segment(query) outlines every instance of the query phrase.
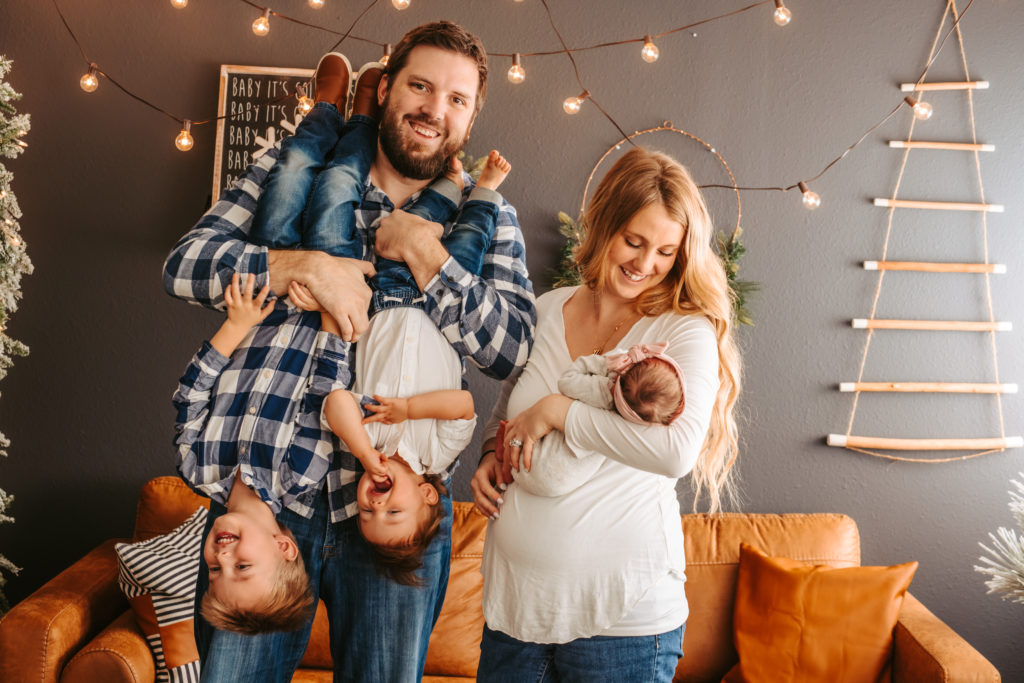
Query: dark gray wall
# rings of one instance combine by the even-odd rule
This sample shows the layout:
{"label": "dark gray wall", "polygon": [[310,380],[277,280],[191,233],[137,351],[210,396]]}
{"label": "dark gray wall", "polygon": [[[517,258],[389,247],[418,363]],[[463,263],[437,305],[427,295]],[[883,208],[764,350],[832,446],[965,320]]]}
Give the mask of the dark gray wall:
{"label": "dark gray wall", "polygon": [[[24,95],[19,110],[33,114],[28,153],[8,164],[25,217],[21,224],[36,266],[10,330],[33,348],[2,383],[0,426],[13,440],[10,459],[0,464],[0,485],[16,495],[15,524],[0,527],[0,550],[26,569],[7,586],[10,597],[20,599],[103,539],[130,534],[136,493],[143,480],[173,471],[170,396],[182,367],[221,316],[174,301],[161,291],[160,268],[167,250],[204,210],[210,185],[213,128],[198,128],[194,152],[175,151],[176,123],[121,94],[108,80],[91,96],[77,88],[85,65],[50,2],[6,2],[0,12],[0,51],[16,61],[10,80]],[[741,331],[746,364],[740,471],[745,511],[840,511],[861,525],[864,563],[921,562],[911,590],[995,663],[1008,680],[1024,680],[1018,642],[1024,608],[985,594],[983,578],[971,570],[987,532],[1012,522],[1007,506],[1008,479],[1022,469],[1019,450],[941,466],[896,464],[823,445],[826,432],[845,432],[852,401],[834,386],[855,378],[866,335],[849,328],[848,319],[868,316],[877,279],[858,268],[861,260],[881,257],[886,211],[870,206],[870,198],[891,193],[902,158],[883,141],[906,136],[910,116],[904,109],[813,186],[825,202],[817,212],[804,211],[797,193],[744,192],[745,277],[764,284],[752,307],[757,326]],[[653,66],[640,61],[638,44],[577,54],[584,83],[628,132],[669,120],[715,145],[744,186],[787,185],[814,175],[901,100],[896,84],[919,76],[945,4],[941,0],[823,2],[791,1],[795,19],[785,30],[771,23],[771,6],[657,40],[663,57]],[[310,67],[335,38],[277,20],[264,40],[248,28],[257,13],[243,2],[194,1],[182,12],[165,0],[145,2],[61,2],[90,59],[135,92],[179,116],[197,119],[213,116],[221,63]],[[509,59],[495,59],[489,99],[468,150],[477,156],[496,146],[510,157],[515,169],[501,190],[518,206],[538,291],[547,290],[558,249],[556,211],[577,212],[587,173],[619,135],[592,105],[573,118],[561,113],[561,100],[579,91],[566,57],[526,58],[527,81],[515,88],[504,79]],[[976,2],[962,21],[972,77],[991,80],[993,88],[975,95],[979,138],[998,147],[981,158],[986,196],[1007,208],[989,219],[990,260],[1008,264],[1010,274],[991,278],[995,316],[1023,325],[1020,173],[1024,153],[1018,121],[1024,98],[1019,29],[1024,19],[1021,3]],[[459,21],[480,35],[493,52],[534,52],[558,48],[539,2],[415,0],[405,13],[382,1],[367,14],[354,33],[393,43],[411,26],[442,17]],[[895,333],[875,336],[864,379],[992,380],[992,355],[986,335]],[[584,45],[656,33],[743,6],[739,1],[550,2],[568,43]],[[1000,431],[991,398],[866,398],[861,399],[855,434],[985,436]],[[879,317],[984,318],[984,281],[976,276],[893,276],[885,280]],[[890,258],[981,259],[981,233],[977,216],[902,213],[890,246]],[[914,152],[901,196],[972,201],[979,195],[967,155]],[[916,129],[919,139],[970,139],[963,94],[936,94],[934,119]],[[680,157],[704,183],[727,181],[711,154],[680,136],[655,134],[642,141]],[[344,31],[365,4],[333,0],[318,14],[300,0],[281,0],[273,9]],[[1024,382],[1019,330],[996,339],[1002,381]],[[953,36],[933,69],[931,80],[963,79]],[[707,191],[721,227],[735,223],[735,199],[724,190]],[[1019,397],[1004,399],[1006,433],[1022,433]],[[353,40],[342,47],[356,65],[378,56],[378,48]],[[482,414],[489,409],[495,387],[473,376]],[[466,499],[469,468],[463,468],[456,493]]]}

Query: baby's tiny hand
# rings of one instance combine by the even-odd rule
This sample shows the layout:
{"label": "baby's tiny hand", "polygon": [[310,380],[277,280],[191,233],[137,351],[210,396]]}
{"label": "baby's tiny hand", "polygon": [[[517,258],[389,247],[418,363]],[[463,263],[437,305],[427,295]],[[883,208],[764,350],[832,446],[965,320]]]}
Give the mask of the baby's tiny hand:
{"label": "baby's tiny hand", "polygon": [[228,321],[250,328],[266,318],[274,308],[273,301],[267,302],[270,289],[269,284],[265,285],[254,298],[255,274],[248,274],[244,291],[240,286],[240,275],[236,272],[232,277],[232,282],[224,293],[225,302],[227,306]]}
{"label": "baby's tiny hand", "polygon": [[301,309],[312,312],[319,311],[324,311],[324,309],[306,286],[297,282],[291,281],[288,287],[288,294],[290,299],[294,305]]}
{"label": "baby's tiny hand", "polygon": [[364,407],[375,414],[362,419],[364,424],[375,422],[382,422],[385,424],[396,424],[405,421],[408,417],[408,399],[402,398],[387,398],[374,395],[373,397],[380,405],[368,404]]}

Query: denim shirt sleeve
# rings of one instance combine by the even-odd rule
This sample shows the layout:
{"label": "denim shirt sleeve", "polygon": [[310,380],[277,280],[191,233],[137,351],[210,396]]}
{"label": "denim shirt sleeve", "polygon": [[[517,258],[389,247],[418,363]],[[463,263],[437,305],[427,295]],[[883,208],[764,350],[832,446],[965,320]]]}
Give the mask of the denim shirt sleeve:
{"label": "denim shirt sleeve", "polygon": [[456,351],[462,356],[471,359],[485,374],[498,379],[505,379],[516,369],[524,366],[531,350],[536,322],[535,301],[525,262],[525,245],[515,210],[506,200],[500,206],[495,235],[485,256],[480,277],[469,273],[453,258],[449,257],[425,289],[427,313]]}
{"label": "denim shirt sleeve", "polygon": [[165,261],[163,271],[163,285],[168,294],[194,304],[220,309],[224,308],[223,291],[230,283],[233,273],[237,272],[244,276],[250,273],[256,274],[256,291],[269,281],[267,248],[248,243],[247,239],[258,199],[270,168],[277,159],[279,148],[272,148],[249,167],[233,186],[223,192],[216,203],[203,215],[195,226],[178,241]]}

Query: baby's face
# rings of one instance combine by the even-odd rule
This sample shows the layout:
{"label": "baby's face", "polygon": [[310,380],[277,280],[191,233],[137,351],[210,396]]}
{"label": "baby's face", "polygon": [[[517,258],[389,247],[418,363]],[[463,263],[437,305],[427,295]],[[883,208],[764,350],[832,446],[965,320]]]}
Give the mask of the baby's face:
{"label": "baby's face", "polygon": [[253,608],[264,602],[272,589],[280,562],[285,561],[285,549],[280,538],[288,538],[282,534],[274,534],[254,522],[246,515],[235,513],[227,513],[216,519],[206,539],[203,551],[205,560],[209,568],[209,590],[222,602],[243,609]]}
{"label": "baby's face", "polygon": [[413,537],[427,513],[429,506],[438,500],[437,491],[420,476],[416,474],[399,458],[393,455],[387,463],[390,479],[390,484],[377,484],[365,472],[360,480],[357,490],[360,529],[365,539],[375,545],[395,545]]}

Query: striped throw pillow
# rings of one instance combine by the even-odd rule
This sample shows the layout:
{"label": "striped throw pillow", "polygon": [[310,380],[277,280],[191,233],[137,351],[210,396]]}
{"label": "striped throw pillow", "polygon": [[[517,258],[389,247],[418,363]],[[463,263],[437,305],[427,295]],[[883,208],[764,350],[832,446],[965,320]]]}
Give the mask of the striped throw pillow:
{"label": "striped throw pillow", "polygon": [[200,508],[183,524],[167,534],[134,544],[120,543],[115,549],[119,559],[119,584],[134,611],[138,625],[143,632],[154,655],[158,683],[190,683],[199,681],[199,658],[193,631],[195,593],[203,534],[208,512],[205,508]]}

